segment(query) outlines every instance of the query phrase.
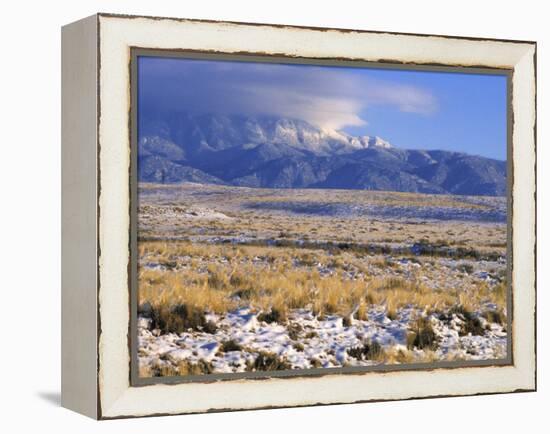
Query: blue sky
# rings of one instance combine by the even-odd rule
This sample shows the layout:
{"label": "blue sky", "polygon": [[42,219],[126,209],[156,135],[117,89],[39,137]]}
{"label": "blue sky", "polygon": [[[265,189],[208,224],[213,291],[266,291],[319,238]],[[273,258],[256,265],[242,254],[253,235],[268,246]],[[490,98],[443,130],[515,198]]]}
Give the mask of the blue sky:
{"label": "blue sky", "polygon": [[249,116],[277,116],[303,119],[321,128],[341,130],[357,135],[378,135],[398,147],[410,149],[439,149],[457,151],[506,160],[506,76],[498,75],[413,71],[390,69],[336,67],[151,57],[140,57],[138,74],[139,116],[156,115],[178,111],[200,114],[206,113],[239,114]]}

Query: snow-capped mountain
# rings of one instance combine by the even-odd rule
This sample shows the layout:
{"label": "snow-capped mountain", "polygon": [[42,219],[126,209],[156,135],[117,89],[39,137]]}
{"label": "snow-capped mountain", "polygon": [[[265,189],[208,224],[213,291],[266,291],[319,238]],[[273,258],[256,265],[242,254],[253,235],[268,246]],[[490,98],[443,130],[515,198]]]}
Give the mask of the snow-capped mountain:
{"label": "snow-capped mountain", "polygon": [[175,114],[168,117],[168,121],[160,122],[144,122],[140,127],[141,144],[147,149],[151,150],[151,145],[164,148],[171,147],[167,142],[159,142],[159,138],[176,144],[189,155],[204,152],[225,150],[231,148],[243,148],[250,149],[263,144],[268,144],[285,146],[298,150],[326,156],[348,153],[374,146],[390,148],[390,144],[379,137],[361,136],[353,136],[344,132],[318,128],[305,121],[293,119],[265,117],[259,118],[236,116],[208,115],[194,116],[187,114]]}
{"label": "snow-capped mountain", "polygon": [[142,181],[171,183],[187,181],[258,187],[295,188],[339,188],[385,190],[437,193],[503,195],[506,190],[506,162],[449,151],[426,151],[398,149],[378,136],[353,136],[345,132],[322,129],[302,120],[280,118],[210,115],[193,116],[189,114],[174,113],[164,117],[162,121],[142,120],[139,126],[139,176]]}

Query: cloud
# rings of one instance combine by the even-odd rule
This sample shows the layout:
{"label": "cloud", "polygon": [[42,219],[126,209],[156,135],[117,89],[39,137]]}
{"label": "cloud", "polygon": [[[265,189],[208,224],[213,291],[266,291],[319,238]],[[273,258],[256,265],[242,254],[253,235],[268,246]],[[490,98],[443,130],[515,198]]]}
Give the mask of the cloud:
{"label": "cloud", "polygon": [[243,86],[239,91],[239,103],[230,111],[241,113],[271,115],[301,119],[324,128],[337,129],[346,126],[359,126],[367,124],[357,113],[361,110],[361,103],[351,98],[320,95],[313,93],[309,93],[295,89],[282,89],[275,86],[267,86],[251,87]]}
{"label": "cloud", "polygon": [[323,128],[337,130],[345,127],[366,125],[367,120],[363,118],[369,107],[386,106],[404,112],[428,115],[437,110],[437,101],[434,95],[426,89],[393,81],[376,79],[370,76],[368,71],[351,68],[311,66],[265,63],[232,62],[141,57],[139,67],[139,92],[140,110],[149,113],[173,111],[184,111],[196,114],[209,113],[238,114],[253,116],[266,115],[301,119]]}
{"label": "cloud", "polygon": [[383,104],[396,106],[400,111],[428,115],[434,113],[437,109],[437,100],[432,94],[422,89],[407,85],[393,85],[389,83],[380,83],[372,87],[368,95],[373,103]]}

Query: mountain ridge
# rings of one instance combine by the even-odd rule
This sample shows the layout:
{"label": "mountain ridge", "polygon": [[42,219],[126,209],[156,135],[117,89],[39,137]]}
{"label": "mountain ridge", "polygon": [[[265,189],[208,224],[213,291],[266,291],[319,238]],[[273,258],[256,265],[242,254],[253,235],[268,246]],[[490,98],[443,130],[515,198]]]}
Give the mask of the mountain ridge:
{"label": "mountain ridge", "polygon": [[424,193],[500,196],[506,195],[506,162],[458,152],[438,150],[412,150],[393,147],[390,143],[377,136],[355,136],[340,131],[324,130],[302,120],[267,117],[263,118],[223,115],[206,115],[196,116],[185,113],[173,113],[163,121],[142,120],[139,127],[138,158],[139,181],[173,183],[189,181],[194,182],[270,188],[329,188],[387,190]]}

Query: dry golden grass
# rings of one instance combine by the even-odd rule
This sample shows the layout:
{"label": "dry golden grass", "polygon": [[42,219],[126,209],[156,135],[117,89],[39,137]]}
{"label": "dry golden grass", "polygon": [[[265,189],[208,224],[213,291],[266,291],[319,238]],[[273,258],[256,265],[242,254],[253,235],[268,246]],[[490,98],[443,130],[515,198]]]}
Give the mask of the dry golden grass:
{"label": "dry golden grass", "polygon": [[[258,189],[207,186],[143,184],[141,188],[139,219],[139,314],[149,318],[149,326],[154,333],[180,333],[191,330],[216,334],[226,326],[210,320],[209,312],[222,315],[239,307],[251,308],[261,322],[285,324],[296,351],[305,351],[303,340],[319,339],[319,334],[313,329],[297,329],[292,316],[295,309],[308,309],[321,320],[331,314],[341,316],[344,328],[353,326],[355,320],[367,320],[382,309],[390,320],[408,321],[405,345],[382,347],[372,342],[349,348],[350,364],[357,363],[352,359],[380,363],[417,363],[455,359],[467,356],[435,354],[438,343],[432,324],[439,324],[430,314],[445,322],[460,317],[460,335],[486,333],[485,321],[506,325],[506,267],[500,259],[506,255],[506,224],[402,219],[400,209],[439,206],[447,213],[491,210],[503,199],[472,199],[449,196],[363,191]],[[142,377],[209,374],[214,370],[209,362],[178,362],[167,357],[139,370]],[[247,358],[246,371],[290,369],[289,361],[269,352],[262,352],[257,358]],[[225,339],[220,346],[220,352],[240,351],[257,355],[258,351],[240,342]],[[385,206],[395,217],[375,217],[345,210],[366,210],[369,206]],[[311,367],[324,366],[320,359],[312,358]],[[307,207],[320,207],[321,212],[307,213]],[[487,273],[489,284],[480,276],[479,271]],[[422,250],[411,254],[413,244]]]}
{"label": "dry golden grass", "polygon": [[151,365],[143,365],[139,367],[139,374],[141,378],[154,377],[163,377],[178,376],[193,375],[210,374],[214,372],[212,365],[206,361],[200,360],[199,362],[193,363],[186,361],[181,361],[175,366],[171,364],[163,364],[159,363]]}
{"label": "dry golden grass", "polygon": [[[189,309],[202,312],[223,313],[241,306],[250,306],[259,312],[277,311],[281,318],[286,318],[291,309],[308,308],[319,317],[332,314],[366,320],[368,305],[385,306],[388,317],[395,319],[400,308],[412,305],[426,310],[438,312],[458,305],[466,311],[476,311],[487,301],[504,308],[506,297],[506,284],[502,283],[492,287],[485,283],[443,290],[427,286],[422,280],[422,269],[410,277],[384,277],[369,275],[364,266],[355,256],[345,252],[337,256],[321,251],[302,249],[249,246],[200,245],[187,242],[140,242],[140,254],[148,261],[166,266],[165,270],[139,267],[139,304],[148,302],[157,309],[166,306],[184,305]],[[321,275],[314,265],[319,263],[333,266],[331,274]],[[353,267],[357,272],[352,279],[346,272]],[[180,268],[172,267],[175,262]]]}

